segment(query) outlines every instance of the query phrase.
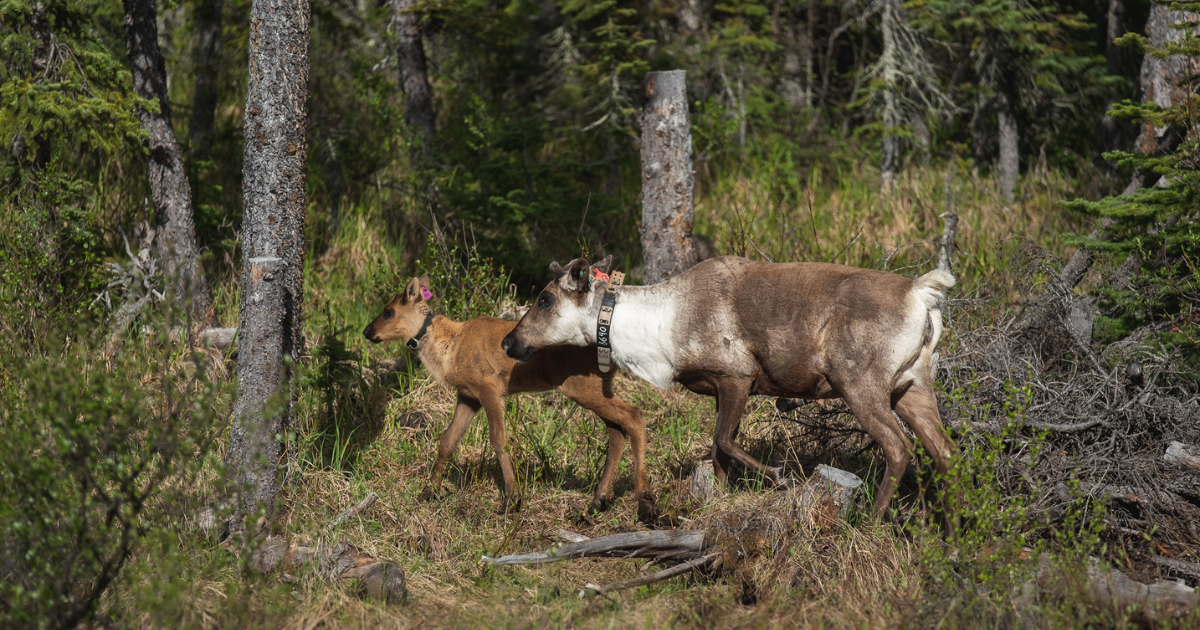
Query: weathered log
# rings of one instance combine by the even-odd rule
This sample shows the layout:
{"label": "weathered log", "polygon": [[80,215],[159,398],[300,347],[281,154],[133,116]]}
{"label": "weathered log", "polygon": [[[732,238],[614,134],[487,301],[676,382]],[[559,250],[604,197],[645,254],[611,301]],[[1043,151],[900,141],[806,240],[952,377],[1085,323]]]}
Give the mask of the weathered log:
{"label": "weathered log", "polygon": [[200,331],[198,335],[199,339],[203,345],[215,348],[220,350],[224,350],[235,346],[237,328],[233,327],[227,327],[223,328],[208,328]]}
{"label": "weathered log", "polygon": [[326,528],[329,529],[334,529],[346,520],[361,513],[371,506],[378,498],[378,494],[372,491],[358,504],[347,509],[330,521]]}
{"label": "weathered log", "polygon": [[376,558],[346,541],[312,546],[302,546],[280,537],[269,537],[262,546],[253,553],[249,565],[264,575],[281,570],[281,579],[288,579],[306,565],[311,568],[319,575],[343,582],[358,583],[360,593],[387,603],[397,603],[403,601],[407,595],[404,569],[389,561]]}
{"label": "weathered log", "polygon": [[[654,583],[700,568],[718,571],[725,565],[730,539],[727,531],[741,529],[736,524],[727,523],[704,530],[666,530],[615,534],[594,539],[561,529],[557,530],[557,537],[570,542],[556,548],[534,553],[509,555],[498,558],[482,556],[486,564],[506,566],[549,563],[572,558],[595,557],[650,558],[648,565],[679,563],[659,572],[605,585],[587,583],[579,595],[581,599],[590,592],[598,594]],[[851,473],[826,466],[819,466],[816,473],[803,484],[788,489],[775,504],[776,511],[790,512],[791,519],[811,518],[821,523],[844,518],[855,501],[863,481]],[[698,462],[692,482],[712,475],[711,462]]]}
{"label": "weathered log", "polygon": [[1152,560],[1162,568],[1167,570],[1173,573],[1186,576],[1196,580],[1200,580],[1200,563],[1189,562],[1157,555],[1153,555]]}
{"label": "weathered log", "polygon": [[592,539],[586,536],[560,528],[557,531],[557,536],[562,539],[570,543],[577,543],[586,541]]}
{"label": "weathered log", "polygon": [[548,563],[575,558],[594,557],[646,558],[651,557],[656,558],[686,554],[691,558],[698,556],[705,546],[705,530],[661,530],[657,531],[620,533],[563,545],[554,549],[534,553],[510,555],[497,558],[484,555],[481,560],[488,564],[505,566]]}
{"label": "weathered log", "polygon": [[1194,471],[1200,472],[1200,456],[1194,455],[1191,452],[1200,452],[1200,448],[1192,447],[1177,441],[1173,441],[1169,444],[1164,457],[1164,461]]}
{"label": "weathered log", "polygon": [[1191,612],[1197,605],[1199,596],[1194,589],[1175,581],[1160,581],[1150,584],[1144,584],[1131,579],[1119,570],[1101,568],[1099,561],[1094,560],[1088,570],[1088,590],[1091,596],[1122,611],[1135,607],[1140,615],[1153,622],[1172,617],[1181,617]]}

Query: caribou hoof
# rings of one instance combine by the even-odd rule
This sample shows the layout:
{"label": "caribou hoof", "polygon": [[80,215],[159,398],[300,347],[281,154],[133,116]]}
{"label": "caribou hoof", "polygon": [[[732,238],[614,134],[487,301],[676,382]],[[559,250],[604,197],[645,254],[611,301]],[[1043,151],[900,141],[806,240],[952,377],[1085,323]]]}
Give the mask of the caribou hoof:
{"label": "caribou hoof", "polygon": [[653,496],[648,494],[638,499],[638,505],[637,512],[639,521],[647,525],[653,525],[658,522],[660,514]]}
{"label": "caribou hoof", "polygon": [[589,513],[596,514],[607,511],[611,507],[612,497],[604,497],[596,496],[589,505]]}
{"label": "caribou hoof", "polygon": [[437,498],[437,493],[432,485],[426,485],[424,489],[418,497],[417,501],[422,503],[431,501]]}

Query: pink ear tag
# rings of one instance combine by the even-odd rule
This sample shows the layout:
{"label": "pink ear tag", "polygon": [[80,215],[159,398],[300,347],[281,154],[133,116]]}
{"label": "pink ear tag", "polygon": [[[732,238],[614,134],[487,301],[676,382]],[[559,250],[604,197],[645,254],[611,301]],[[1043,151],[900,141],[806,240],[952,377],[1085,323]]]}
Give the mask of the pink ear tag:
{"label": "pink ear tag", "polygon": [[602,272],[598,269],[593,269],[594,276],[598,281],[607,282],[611,281],[609,275]]}
{"label": "pink ear tag", "polygon": [[433,296],[432,292],[426,287],[422,285],[421,290],[421,294],[424,300],[430,300]]}

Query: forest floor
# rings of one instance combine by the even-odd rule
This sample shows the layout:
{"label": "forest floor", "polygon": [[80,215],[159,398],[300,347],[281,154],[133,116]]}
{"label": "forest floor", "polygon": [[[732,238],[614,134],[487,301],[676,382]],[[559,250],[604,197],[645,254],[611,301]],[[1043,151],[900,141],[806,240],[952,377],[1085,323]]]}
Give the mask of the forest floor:
{"label": "forest floor", "polygon": [[[708,456],[714,422],[713,402],[676,387],[663,391],[623,374],[616,379],[616,393],[644,410],[648,429],[648,470],[664,519],[650,527],[637,521],[627,454],[622,462],[613,506],[598,515],[585,512],[603,461],[606,434],[596,418],[556,393],[511,397],[506,414],[510,451],[524,495],[520,511],[500,515],[499,469],[479,415],[454,456],[437,499],[417,501],[433,463],[436,441],[454,407],[454,393],[435,383],[404,346],[370,347],[359,332],[406,279],[393,274],[401,256],[365,211],[349,215],[328,248],[309,257],[306,288],[309,345],[345,353],[341,362],[313,358],[304,369],[297,410],[297,452],[277,533],[315,542],[343,539],[406,570],[407,601],[390,605],[358,597],[354,589],[306,571],[293,584],[253,573],[231,547],[184,533],[139,547],[119,588],[103,602],[99,619],[123,619],[126,625],[220,628],[629,627],[649,628],[1132,627],[1139,615],[1092,602],[1083,577],[1091,555],[1148,579],[1159,578],[1144,559],[1157,549],[1197,562],[1200,541],[1185,535],[1115,537],[1107,504],[1074,494],[1051,519],[1034,508],[1048,481],[1032,477],[1022,493],[997,468],[1031,456],[1047,439],[1027,436],[1016,441],[977,435],[960,419],[946,417],[985,491],[966,493],[967,533],[960,542],[948,542],[923,474],[905,480],[893,502],[895,513],[879,522],[864,516],[869,490],[848,518],[837,523],[769,520],[780,492],[742,475],[711,501],[697,506],[684,489],[695,462]],[[944,199],[941,174],[925,170],[890,199],[837,187],[784,210],[737,181],[707,193],[699,205],[697,226],[713,236],[721,252],[780,259],[819,259],[901,269],[928,265]],[[944,345],[952,359],[965,337],[1013,316],[1064,250],[1056,235],[1075,227],[1051,208],[1067,184],[1046,185],[1018,207],[1001,208],[988,188],[956,183],[962,265]],[[582,585],[634,578],[645,563],[635,559],[588,559],[525,567],[488,567],[480,558],[554,547],[560,527],[591,537],[666,527],[697,529],[733,522],[763,528],[739,565],[717,577],[698,573],[604,596],[578,597]],[[821,463],[856,473],[873,488],[882,458],[842,408],[812,405],[785,415],[768,399],[754,399],[743,421],[742,443],[752,455],[805,478]],[[959,375],[940,392],[953,412],[972,405],[969,375]],[[236,288],[229,281],[216,291],[223,324],[235,324]],[[1061,561],[1062,574],[1039,587],[1034,556],[1042,552]],[[328,532],[327,523],[373,491],[380,499],[370,508]],[[229,352],[208,351],[212,370],[232,388],[234,365]],[[377,379],[371,366],[397,358],[402,368]],[[1200,612],[1165,623],[1167,627],[1198,627]],[[823,238],[804,240],[805,229]]]}

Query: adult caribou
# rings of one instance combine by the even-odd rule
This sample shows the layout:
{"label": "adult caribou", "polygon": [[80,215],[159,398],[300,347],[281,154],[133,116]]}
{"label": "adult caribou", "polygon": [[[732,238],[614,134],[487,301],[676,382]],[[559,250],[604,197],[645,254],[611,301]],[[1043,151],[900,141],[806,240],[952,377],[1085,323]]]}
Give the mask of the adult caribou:
{"label": "adult caribou", "polygon": [[[766,264],[728,255],[703,262],[660,285],[619,288],[605,333],[610,337],[612,362],[660,388],[677,382],[693,392],[716,397],[718,410],[712,455],[716,476],[724,482],[733,460],[779,484],[781,470],[763,465],[736,444],[739,425],[750,394],[813,399],[844,398],[862,426],[883,449],[887,467],[874,503],[875,515],[882,515],[912,455],[912,446],[893,415],[893,410],[916,433],[940,472],[947,475],[956,447],[943,430],[934,393],[934,353],[942,332],[941,309],[954,277],[938,269],[915,280],[887,272],[823,263]],[[540,347],[597,345],[598,323],[612,260],[610,255],[595,265],[580,257],[564,267],[555,262],[549,266],[556,279],[540,293],[536,303],[501,343],[509,357],[525,361]]]}

